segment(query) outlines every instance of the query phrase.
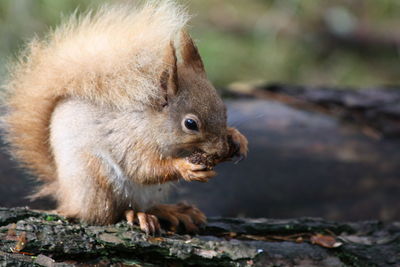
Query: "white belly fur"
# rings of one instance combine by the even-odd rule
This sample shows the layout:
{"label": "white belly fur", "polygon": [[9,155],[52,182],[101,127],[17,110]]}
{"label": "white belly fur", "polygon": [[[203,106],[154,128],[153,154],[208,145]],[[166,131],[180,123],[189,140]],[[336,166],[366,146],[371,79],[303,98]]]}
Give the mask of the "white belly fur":
{"label": "white belly fur", "polygon": [[57,167],[58,181],[60,185],[60,190],[70,191],[69,195],[75,199],[75,203],[84,203],[85,199],[85,195],[90,193],[90,184],[93,180],[85,169],[85,164],[82,160],[81,155],[88,153],[101,159],[108,171],[107,177],[113,186],[114,191],[117,199],[127,203],[131,206],[144,211],[165,198],[170,188],[170,183],[151,185],[141,185],[128,178],[109,151],[109,144],[105,143],[103,136],[95,122],[100,117],[105,115],[97,110],[97,108],[81,100],[68,100],[58,104],[52,116],[50,142]]}

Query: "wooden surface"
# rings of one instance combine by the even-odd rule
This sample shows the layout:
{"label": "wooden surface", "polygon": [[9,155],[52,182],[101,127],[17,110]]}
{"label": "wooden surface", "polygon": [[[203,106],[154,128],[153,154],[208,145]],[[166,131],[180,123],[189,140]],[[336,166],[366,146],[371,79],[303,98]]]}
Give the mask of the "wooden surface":
{"label": "wooden surface", "polygon": [[[375,221],[352,223],[341,223],[312,218],[303,218],[283,220],[261,219],[211,218],[200,234],[196,236],[169,234],[165,233],[160,236],[147,236],[135,227],[131,227],[124,222],[113,225],[101,227],[68,222],[63,218],[54,215],[32,211],[24,208],[0,208],[0,266],[32,266],[32,263],[47,266],[75,266],[79,264],[88,264],[84,266],[119,264],[139,266],[311,266],[400,266],[400,223],[383,224]],[[21,244],[21,236],[26,236],[25,245]]]}

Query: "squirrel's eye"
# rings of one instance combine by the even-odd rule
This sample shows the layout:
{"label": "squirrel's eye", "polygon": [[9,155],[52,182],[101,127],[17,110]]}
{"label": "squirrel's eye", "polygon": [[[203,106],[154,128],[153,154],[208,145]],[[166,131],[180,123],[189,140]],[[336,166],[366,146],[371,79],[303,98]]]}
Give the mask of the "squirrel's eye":
{"label": "squirrel's eye", "polygon": [[201,126],[201,122],[196,115],[192,114],[186,114],[182,121],[181,122],[182,130],[187,133],[190,134],[198,134],[200,131]]}
{"label": "squirrel's eye", "polygon": [[198,131],[198,126],[196,121],[192,119],[188,118],[190,119],[186,119],[184,123],[185,127],[190,130],[194,131]]}

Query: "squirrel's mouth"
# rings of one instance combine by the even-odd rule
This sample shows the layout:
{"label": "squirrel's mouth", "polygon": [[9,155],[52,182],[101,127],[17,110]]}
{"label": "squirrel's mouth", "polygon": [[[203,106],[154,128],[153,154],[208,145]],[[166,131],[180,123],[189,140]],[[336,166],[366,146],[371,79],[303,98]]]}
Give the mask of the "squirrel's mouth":
{"label": "squirrel's mouth", "polygon": [[166,158],[183,158],[188,157],[194,153],[197,152],[206,153],[201,149],[200,149],[198,144],[187,143],[185,144],[176,144],[169,146],[161,151],[162,155]]}
{"label": "squirrel's mouth", "polygon": [[[228,161],[238,156],[240,162],[240,145],[235,142],[232,137],[228,135],[224,141],[222,145],[210,146],[204,147],[204,144],[199,142],[193,143],[176,144],[172,145],[168,148],[162,151],[164,157],[169,158],[187,158],[191,163],[198,164],[202,164],[206,166],[210,169],[219,163],[224,161]],[[213,149],[207,149],[207,147],[211,148]],[[220,147],[219,151],[217,147]]]}

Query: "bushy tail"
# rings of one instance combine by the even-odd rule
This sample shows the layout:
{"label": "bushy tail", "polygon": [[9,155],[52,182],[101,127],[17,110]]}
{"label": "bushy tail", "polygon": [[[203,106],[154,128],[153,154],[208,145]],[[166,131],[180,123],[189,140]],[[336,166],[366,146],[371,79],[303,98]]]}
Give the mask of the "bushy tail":
{"label": "bushy tail", "polygon": [[89,12],[82,16],[74,16],[42,40],[32,40],[16,65],[11,70],[9,80],[5,86],[7,93],[6,101],[7,113],[4,118],[5,126],[5,138],[14,157],[42,181],[50,183],[56,180],[56,170],[49,141],[49,129],[52,112],[60,99],[71,97],[81,98],[102,105],[110,105],[120,108],[128,104],[136,104],[138,108],[150,105],[161,97],[158,91],[158,82],[155,76],[162,64],[162,54],[165,47],[186,24],[188,17],[183,8],[170,1],[153,2],[137,7],[129,5],[113,6],[104,6],[94,13]]}

